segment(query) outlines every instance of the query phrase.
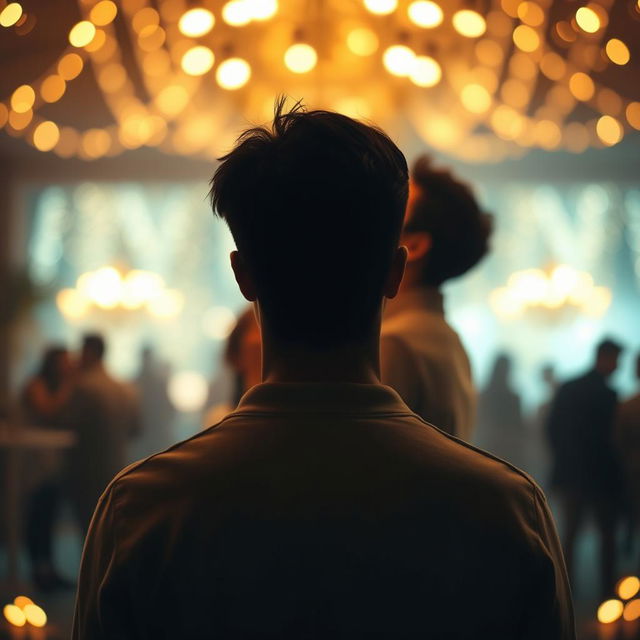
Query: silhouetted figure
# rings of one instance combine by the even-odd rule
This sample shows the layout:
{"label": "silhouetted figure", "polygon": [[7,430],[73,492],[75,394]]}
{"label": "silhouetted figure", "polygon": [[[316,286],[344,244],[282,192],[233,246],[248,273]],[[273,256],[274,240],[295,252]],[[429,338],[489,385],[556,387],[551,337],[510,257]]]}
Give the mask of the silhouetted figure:
{"label": "silhouetted figure", "polygon": [[[628,513],[630,524],[630,533],[634,533],[640,521],[640,391],[620,404],[618,408],[616,420],[616,439],[622,462],[628,489]],[[636,357],[635,366],[635,373],[640,382],[640,354]]]}
{"label": "silhouetted figure", "polygon": [[231,254],[231,265],[244,298],[254,303],[262,332],[264,382],[249,389],[236,409],[215,426],[120,473],[104,494],[96,510],[83,555],[73,635],[74,640],[149,638],[238,639],[485,638],[570,640],[574,635],[571,602],[559,544],[543,494],[525,475],[424,423],[379,376],[379,336],[383,299],[397,295],[407,251],[397,245],[407,197],[408,170],[402,153],[383,132],[341,115],[323,111],[283,113],[280,102],[272,129],[256,128],[243,133],[235,149],[222,160],[212,180],[212,206],[229,225],[238,249]]}
{"label": "silhouetted figure", "polygon": [[381,343],[382,381],[394,388],[413,411],[445,431],[466,441],[470,440],[476,416],[476,395],[467,354],[457,334],[446,321],[442,288],[443,284],[464,274],[477,264],[486,253],[492,220],[480,208],[469,186],[447,171],[433,168],[428,157],[422,156],[414,165],[411,176],[409,196],[401,242],[408,250],[408,262],[399,295],[388,303],[382,328]]}
{"label": "silhouetted figure", "polygon": [[172,428],[175,415],[175,410],[169,398],[167,388],[170,375],[169,365],[158,358],[151,346],[145,346],[141,353],[141,365],[140,370],[135,380],[135,384],[138,394],[141,429],[135,443],[136,459],[163,450],[174,442]]}
{"label": "silhouetted figure", "polygon": [[547,431],[553,457],[551,484],[559,494],[564,514],[564,549],[569,574],[573,579],[575,541],[586,516],[592,512],[600,537],[601,596],[608,598],[614,583],[615,559],[615,530],[623,495],[623,488],[620,465],[614,448],[613,425],[617,403],[616,392],[607,385],[607,380],[617,367],[621,346],[611,340],[604,340],[597,347],[594,366],[589,372],[562,385],[559,389],[550,409]]}
{"label": "silhouetted figure", "polygon": [[136,396],[133,388],[113,378],[107,371],[104,364],[105,342],[99,334],[89,334],[84,337],[80,359],[80,370],[73,392],[66,408],[66,424],[76,433],[77,443],[70,456],[68,467],[69,491],[80,524],[83,529],[87,528],[98,498],[116,472],[126,465],[127,457],[128,440],[139,431],[139,413]]}
{"label": "silhouetted figure", "polygon": [[[37,486],[32,491],[27,501],[25,531],[27,548],[31,565],[32,581],[40,591],[49,591],[60,588],[68,588],[73,585],[60,575],[54,565],[53,551],[54,529],[61,505],[62,494],[61,479],[61,469],[62,461],[56,453],[44,452],[36,452],[31,459],[31,469],[39,475]],[[22,401],[25,417],[31,427],[58,429],[65,426],[61,419],[61,412],[70,396],[73,381],[72,366],[67,349],[57,345],[45,351],[37,374],[29,380],[22,394]]]}
{"label": "silhouetted figure", "polygon": [[234,394],[231,406],[236,407],[242,396],[249,389],[262,381],[261,342],[260,329],[256,320],[254,309],[250,307],[242,313],[228,339],[225,351],[225,361],[232,369],[235,375]]}
{"label": "silhouetted figure", "polygon": [[526,448],[524,426],[520,398],[512,386],[511,377],[512,361],[508,354],[502,353],[496,357],[490,378],[479,399],[478,430],[476,442],[480,447],[521,468],[526,466],[525,452]]}

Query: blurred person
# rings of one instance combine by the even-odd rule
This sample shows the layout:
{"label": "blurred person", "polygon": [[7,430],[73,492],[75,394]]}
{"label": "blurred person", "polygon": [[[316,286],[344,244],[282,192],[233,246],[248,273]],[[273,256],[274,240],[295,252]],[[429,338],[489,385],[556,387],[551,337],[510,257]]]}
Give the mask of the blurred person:
{"label": "blurred person", "polygon": [[543,494],[524,474],[428,425],[379,379],[379,338],[383,301],[397,294],[406,259],[406,248],[397,246],[407,197],[408,170],[402,153],[382,131],[333,112],[304,110],[298,105],[286,114],[280,100],[272,128],[248,129],[215,171],[211,190],[212,208],[228,223],[237,247],[230,259],[241,292],[255,307],[262,333],[263,381],[245,393],[237,409],[212,428],[119,474],[99,501],[84,551],[73,633],[74,640],[149,638],[446,638],[574,639],[572,608],[560,547]]}
{"label": "blurred person", "polygon": [[133,388],[113,378],[105,368],[104,361],[106,346],[104,338],[98,334],[86,334],[83,340],[77,381],[65,409],[66,424],[75,432],[77,442],[69,458],[68,469],[69,488],[72,502],[82,530],[86,531],[97,501],[114,474],[124,467],[127,461],[127,448],[129,439],[139,431],[139,411],[137,398]]}
{"label": "blurred person", "polygon": [[145,345],[141,352],[140,370],[133,383],[137,391],[139,406],[140,430],[133,447],[136,455],[134,459],[141,458],[164,449],[174,442],[172,431],[173,422],[175,417],[175,410],[169,398],[168,391],[168,384],[170,376],[170,369],[168,364],[160,359],[150,345]]}
{"label": "blurred person", "polygon": [[[629,503],[628,505],[629,531],[631,538],[640,520],[640,391],[620,404],[617,410],[615,431],[618,448],[622,462],[627,483]],[[640,354],[638,354],[635,361],[635,371],[636,377],[640,382]]]}
{"label": "blurred person", "polygon": [[[29,557],[33,584],[41,591],[70,588],[73,584],[61,576],[55,566],[53,548],[55,526],[60,510],[62,498],[61,475],[62,461],[56,452],[37,451],[31,459],[31,470],[37,474],[36,485],[27,499],[25,528],[26,544]],[[33,427],[52,429],[65,428],[61,419],[61,412],[70,396],[73,382],[73,369],[68,350],[62,346],[53,346],[45,350],[38,371],[27,383],[21,397],[25,420]]]}
{"label": "blurred person", "polygon": [[512,357],[506,353],[499,353],[496,357],[488,382],[480,395],[478,413],[478,426],[473,443],[493,454],[523,469],[527,467],[525,452],[527,444],[520,399],[512,384]]}
{"label": "blurred person", "polygon": [[615,535],[624,489],[620,465],[615,449],[613,428],[617,404],[616,392],[608,385],[608,380],[617,368],[622,346],[612,340],[606,338],[597,345],[594,365],[587,373],[560,386],[551,405],[547,423],[547,430],[552,456],[551,487],[559,494],[564,517],[564,549],[569,575],[574,580],[574,552],[576,539],[587,515],[591,513],[594,517],[600,539],[600,577],[601,597],[608,598],[615,581]]}
{"label": "blurred person", "polygon": [[388,303],[382,327],[381,346],[382,381],[395,389],[410,408],[423,418],[449,433],[466,441],[470,440],[475,420],[476,398],[469,361],[459,336],[446,321],[442,288],[445,283],[464,274],[477,264],[487,252],[491,226],[490,217],[482,211],[470,187],[447,170],[434,168],[429,157],[423,155],[414,165],[411,175],[409,197],[401,240],[408,250],[408,262],[399,295]]}

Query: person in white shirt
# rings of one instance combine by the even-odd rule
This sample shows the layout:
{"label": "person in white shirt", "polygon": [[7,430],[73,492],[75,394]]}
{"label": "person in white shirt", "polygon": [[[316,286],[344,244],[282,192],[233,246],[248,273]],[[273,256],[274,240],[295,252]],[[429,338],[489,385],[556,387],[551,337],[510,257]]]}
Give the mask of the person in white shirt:
{"label": "person in white shirt", "polygon": [[411,409],[423,418],[447,432],[470,442],[476,414],[476,393],[466,352],[458,335],[446,321],[442,288],[444,283],[465,273],[478,263],[487,251],[492,219],[482,211],[470,188],[448,171],[434,168],[426,155],[416,161],[411,173],[410,190],[401,242],[408,248],[408,262],[399,295],[387,304],[382,328],[381,343],[382,381],[395,389]]}
{"label": "person in white shirt", "polygon": [[[243,396],[236,410],[207,430],[119,473],[99,502],[84,549],[72,640],[231,640],[336,640],[433,638],[467,640],[573,640],[575,636],[571,600],[558,539],[543,493],[529,478],[511,466],[453,438],[424,422],[379,377],[379,336],[383,299],[395,297],[405,266],[406,249],[397,245],[407,197],[408,170],[402,153],[383,132],[339,114],[296,107],[287,113],[279,102],[273,127],[247,130],[214,173],[211,192],[214,210],[228,222],[237,246],[230,259],[241,292],[255,306],[263,338],[262,381]],[[368,228],[367,242],[362,242],[363,224]]]}

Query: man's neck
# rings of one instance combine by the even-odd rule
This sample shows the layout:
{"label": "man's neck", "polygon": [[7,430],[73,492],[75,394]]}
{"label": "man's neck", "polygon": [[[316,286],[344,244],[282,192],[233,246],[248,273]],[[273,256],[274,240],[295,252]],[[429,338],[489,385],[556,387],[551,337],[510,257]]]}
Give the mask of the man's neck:
{"label": "man's neck", "polygon": [[353,343],[335,348],[317,349],[274,343],[266,335],[263,339],[263,382],[285,382],[320,383],[324,382],[345,383],[379,384],[379,335],[362,342]]}

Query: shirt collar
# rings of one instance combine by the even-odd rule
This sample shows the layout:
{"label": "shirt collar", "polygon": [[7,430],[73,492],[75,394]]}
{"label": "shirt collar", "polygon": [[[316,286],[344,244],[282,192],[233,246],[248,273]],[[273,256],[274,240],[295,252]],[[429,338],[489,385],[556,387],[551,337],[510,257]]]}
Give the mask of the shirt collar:
{"label": "shirt collar", "polygon": [[248,390],[241,399],[237,408],[233,413],[315,413],[367,414],[412,413],[396,392],[390,387],[380,384],[330,383],[261,383]]}
{"label": "shirt collar", "polygon": [[444,316],[444,307],[443,296],[439,289],[432,287],[413,287],[409,289],[402,291],[394,298],[388,301],[385,311],[386,317],[392,317],[410,311],[426,311]]}

